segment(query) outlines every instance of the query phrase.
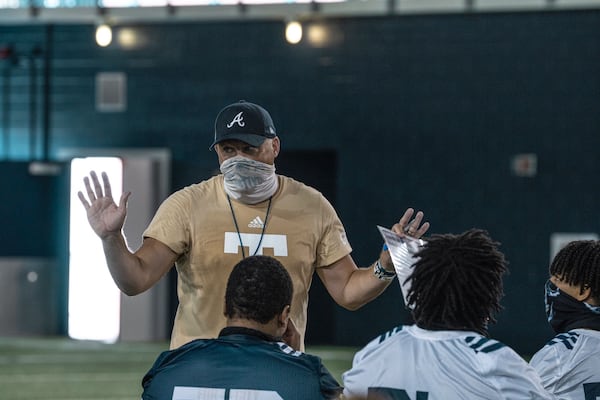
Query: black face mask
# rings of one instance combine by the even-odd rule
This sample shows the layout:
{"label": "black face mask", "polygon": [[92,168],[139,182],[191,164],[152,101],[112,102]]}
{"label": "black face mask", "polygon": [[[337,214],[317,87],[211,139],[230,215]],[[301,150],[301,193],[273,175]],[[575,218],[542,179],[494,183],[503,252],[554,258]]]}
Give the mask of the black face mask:
{"label": "black face mask", "polygon": [[545,288],[545,305],[548,321],[556,333],[563,333],[576,328],[585,328],[589,329],[600,330],[600,307],[596,306],[592,306],[584,302],[579,301],[562,291],[555,285],[551,281],[547,281]]}

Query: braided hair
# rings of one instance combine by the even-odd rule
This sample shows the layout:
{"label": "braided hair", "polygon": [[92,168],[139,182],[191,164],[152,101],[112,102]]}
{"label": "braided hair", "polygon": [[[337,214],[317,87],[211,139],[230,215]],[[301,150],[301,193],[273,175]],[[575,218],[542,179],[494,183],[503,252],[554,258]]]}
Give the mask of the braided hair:
{"label": "braided hair", "polygon": [[280,314],[287,305],[291,305],[293,290],[292,281],[288,272],[278,260],[268,256],[258,255],[242,259],[233,269],[227,283],[225,299],[225,316],[229,318],[239,318],[256,321],[264,325]]}
{"label": "braided hair", "polygon": [[486,231],[478,229],[472,229],[460,234],[446,234],[432,235],[417,254],[418,260],[410,277],[411,287],[408,293],[408,305],[413,306],[413,318],[420,328],[435,330],[472,330],[487,336],[487,323],[496,321],[494,314],[501,310],[500,300],[503,295],[502,277],[508,270],[504,254],[498,250],[499,243],[492,240]]}
{"label": "braided hair", "polygon": [[595,240],[572,241],[559,251],[551,263],[549,270],[550,275],[560,276],[565,283],[575,286],[579,286],[582,292],[586,287],[590,287],[590,296],[600,300],[600,241]]}

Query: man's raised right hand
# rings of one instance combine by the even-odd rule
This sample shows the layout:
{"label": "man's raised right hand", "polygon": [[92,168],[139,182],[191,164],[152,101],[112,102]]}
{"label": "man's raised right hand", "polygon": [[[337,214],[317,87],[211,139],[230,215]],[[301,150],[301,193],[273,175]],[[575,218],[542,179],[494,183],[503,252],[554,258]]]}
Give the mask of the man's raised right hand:
{"label": "man's raised right hand", "polygon": [[84,177],[84,182],[88,198],[86,198],[82,191],[78,191],[78,196],[86,211],[88,220],[91,227],[98,236],[103,239],[113,234],[121,232],[125,220],[127,209],[127,202],[131,192],[124,192],[121,196],[118,207],[112,197],[112,193],[110,183],[106,173],[102,171],[103,188],[95,172],[91,170],[90,177]]}

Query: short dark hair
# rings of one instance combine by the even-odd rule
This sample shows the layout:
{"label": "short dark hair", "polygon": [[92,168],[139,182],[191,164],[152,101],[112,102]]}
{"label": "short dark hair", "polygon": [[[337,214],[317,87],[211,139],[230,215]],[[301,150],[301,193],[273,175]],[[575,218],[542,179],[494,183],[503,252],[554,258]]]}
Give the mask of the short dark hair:
{"label": "short dark hair", "polygon": [[433,235],[425,241],[424,245],[417,254],[419,258],[410,277],[411,285],[408,295],[408,305],[413,307],[413,317],[417,325],[425,329],[440,330],[448,329],[457,330],[471,330],[487,335],[487,323],[496,321],[494,315],[501,310],[500,300],[503,295],[502,277],[507,271],[507,262],[503,253],[498,250],[499,243],[491,239],[486,231],[479,229],[471,229],[461,234],[445,234]]}
{"label": "short dark hair", "polygon": [[550,275],[558,275],[567,283],[574,286],[580,286],[582,291],[585,286],[590,288],[590,294],[592,298],[600,299],[600,241],[596,240],[583,240],[571,242],[561,249],[554,258],[550,266],[549,271]]}
{"label": "short dark hair", "polygon": [[286,306],[291,304],[293,292],[293,286],[289,273],[277,259],[267,256],[259,255],[245,258],[235,265],[227,283],[225,298],[225,316],[229,318],[239,318],[251,320],[264,324],[268,322],[281,313]]}

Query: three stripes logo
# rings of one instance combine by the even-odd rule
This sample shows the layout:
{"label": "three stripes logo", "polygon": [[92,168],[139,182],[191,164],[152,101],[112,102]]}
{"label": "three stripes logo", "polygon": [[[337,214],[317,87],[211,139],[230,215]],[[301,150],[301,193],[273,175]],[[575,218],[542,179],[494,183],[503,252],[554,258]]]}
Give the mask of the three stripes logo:
{"label": "three stripes logo", "polygon": [[579,334],[575,332],[566,332],[568,333],[563,333],[556,336],[546,344],[549,345],[556,345],[554,344],[562,343],[567,349],[572,350],[579,336]]}
{"label": "three stripes logo", "polygon": [[399,332],[403,329],[403,325],[400,325],[384,333],[379,336],[379,343],[380,343]]}
{"label": "three stripes logo", "polygon": [[264,227],[264,223],[260,217],[258,216],[251,221],[250,222],[248,225],[249,228],[257,228],[261,229]]}
{"label": "three stripes logo", "polygon": [[488,353],[504,347],[505,345],[495,340],[482,337],[478,337],[470,336],[465,338],[466,342],[471,345],[468,346],[473,349],[475,352],[479,352]]}
{"label": "three stripes logo", "polygon": [[278,342],[277,344],[284,353],[289,354],[290,354],[297,357],[303,354],[302,353],[302,352],[295,350],[294,349],[283,342]]}

